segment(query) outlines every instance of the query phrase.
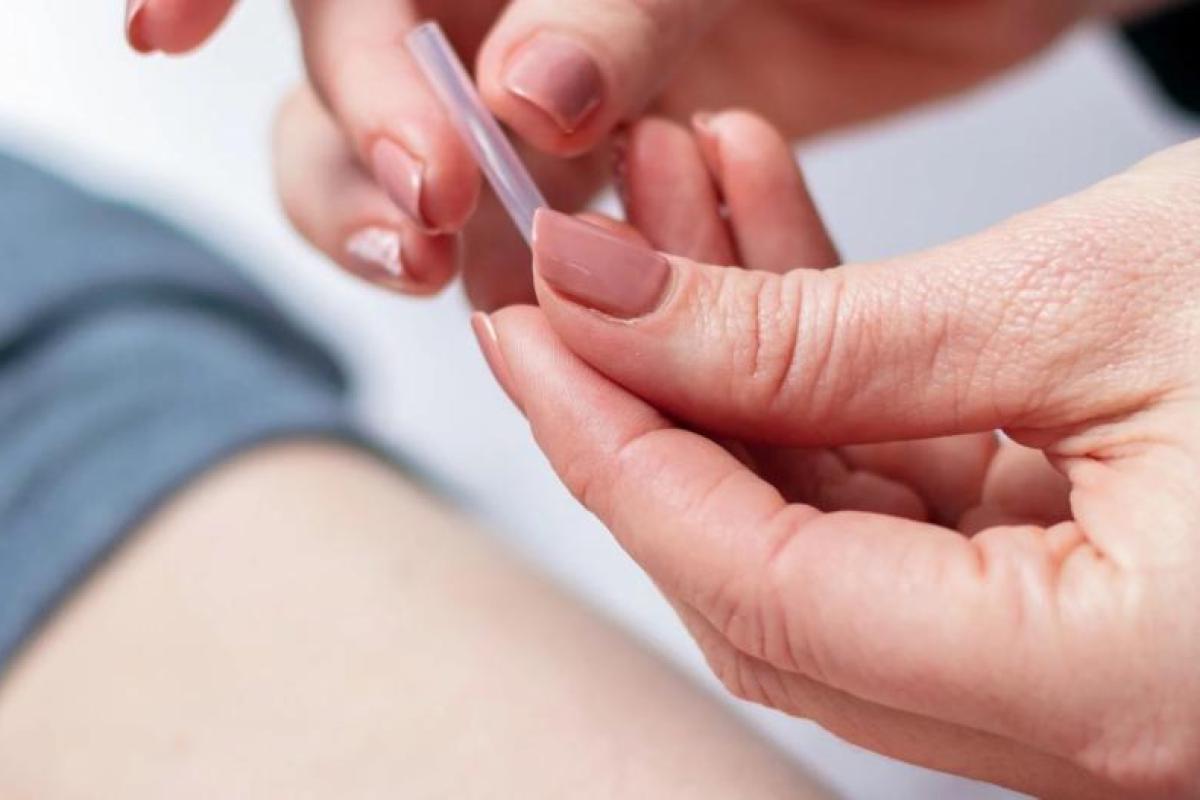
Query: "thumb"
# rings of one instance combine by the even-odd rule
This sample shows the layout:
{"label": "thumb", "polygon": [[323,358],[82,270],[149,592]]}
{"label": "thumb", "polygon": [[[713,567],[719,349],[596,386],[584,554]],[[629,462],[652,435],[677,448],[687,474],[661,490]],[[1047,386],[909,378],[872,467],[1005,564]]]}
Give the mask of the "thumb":
{"label": "thumb", "polygon": [[567,3],[556,0],[516,0],[508,8],[481,49],[478,67],[480,89],[492,109],[532,145],[558,155],[575,155],[590,149],[618,123],[638,115],[690,50],[734,0],[605,0],[601,2]]}
{"label": "thumb", "polygon": [[1146,316],[1124,311],[1146,304],[1135,296],[1148,282],[1128,279],[1128,242],[1146,242],[1144,235],[1131,236],[1130,223],[1104,209],[1120,207],[1109,199],[1048,209],[968,240],[895,263],[856,264],[825,271],[796,270],[784,275],[710,267],[629,245],[564,215],[539,212],[534,247],[539,299],[550,323],[571,349],[601,372],[675,417],[716,433],[783,444],[812,445],[910,439],[1004,428],[1020,430],[1068,425],[1126,411],[1146,398],[1131,396],[1131,387],[1146,387],[1147,369],[1130,350],[1145,335]]}

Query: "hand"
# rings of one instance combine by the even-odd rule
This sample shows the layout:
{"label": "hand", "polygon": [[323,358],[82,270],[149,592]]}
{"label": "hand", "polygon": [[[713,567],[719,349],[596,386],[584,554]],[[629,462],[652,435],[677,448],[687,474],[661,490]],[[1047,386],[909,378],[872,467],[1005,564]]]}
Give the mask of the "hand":
{"label": "hand", "polygon": [[[1149,0],[978,0],[955,3],[896,4],[893,0],[611,0],[575,4],[556,0],[422,0],[294,0],[311,85],[287,104],[279,125],[280,182],[286,208],[304,235],[342,266],[397,289],[423,294],[438,290],[454,275],[461,257],[455,236],[472,217],[481,190],[478,171],[400,45],[405,32],[422,17],[439,18],[468,61],[476,61],[481,90],[494,111],[534,148],[555,157],[594,155],[571,167],[541,159],[535,170],[556,208],[578,209],[601,184],[607,171],[601,145],[613,128],[649,106],[681,119],[699,109],[737,105],[758,109],[792,137],[820,132],[963,88],[1037,52],[1085,14],[1110,12],[1115,5],[1145,5]],[[485,196],[478,223],[468,233],[465,280],[472,302],[487,308],[533,297],[523,246],[494,202]],[[231,0],[129,0],[128,38],[140,50],[186,51],[206,39],[233,5]]]}
{"label": "hand", "polygon": [[[780,272],[788,265],[829,266],[830,252],[796,174],[783,170],[784,147],[741,115],[710,119],[698,145],[656,123],[657,154],[673,136],[672,158],[642,159],[635,129],[628,172],[631,207],[652,243],[761,266],[754,272],[655,253],[548,211],[539,215],[535,259],[540,309],[512,308],[478,321],[485,348],[564,483],[601,519],[675,604],[721,679],[736,694],[816,721],[852,742],[898,758],[1052,797],[1200,797],[1200,359],[1200,142],[1169,151],[1094,189],[945,247],[888,262]],[[678,188],[675,205],[653,194],[669,175]],[[987,443],[997,427],[1021,445]],[[717,176],[720,194],[706,194],[705,168]]]}

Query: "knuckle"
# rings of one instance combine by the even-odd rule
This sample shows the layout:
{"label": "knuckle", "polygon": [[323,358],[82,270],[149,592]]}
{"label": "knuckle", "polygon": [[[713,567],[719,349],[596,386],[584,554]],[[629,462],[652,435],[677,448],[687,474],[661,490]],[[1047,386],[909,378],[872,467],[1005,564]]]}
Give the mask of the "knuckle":
{"label": "knuckle", "polygon": [[796,328],[796,304],[798,295],[793,281],[764,274],[723,271],[717,304],[723,309],[715,334],[732,345],[728,353],[729,362],[727,392],[732,406],[746,409],[748,413],[777,409],[781,404],[786,381],[793,371],[799,333]]}
{"label": "knuckle", "polygon": [[765,646],[763,656],[768,662],[824,683],[829,681],[828,660],[823,654],[818,637],[802,611],[798,614],[789,610],[794,608],[805,609],[807,604],[795,602],[797,588],[796,577],[799,572],[797,560],[803,561],[805,556],[801,549],[814,512],[799,506],[788,506],[772,521],[768,535],[771,545],[767,555],[762,582],[761,618],[764,629],[773,631],[773,635],[764,637]]}
{"label": "knuckle", "polygon": [[826,661],[817,645],[816,637],[804,628],[803,613],[799,616],[792,611],[804,605],[796,602],[798,568],[795,560],[803,557],[797,546],[802,543],[806,526],[813,518],[813,511],[799,506],[786,506],[762,525],[760,538],[763,544],[760,567],[740,574],[738,578],[716,588],[710,603],[712,624],[733,647],[753,658],[778,669],[803,674],[822,682],[827,678]]}
{"label": "knuckle", "polygon": [[760,334],[764,342],[759,369],[760,405],[771,414],[788,414],[801,406],[812,420],[821,420],[834,411],[837,398],[845,396],[845,382],[853,378],[845,373],[845,365],[854,363],[853,353],[869,345],[869,332],[864,327],[844,324],[848,305],[840,272],[797,270],[779,279],[779,296],[768,312],[759,314]]}
{"label": "knuckle", "polygon": [[847,384],[856,378],[846,370],[864,349],[875,345],[875,334],[862,325],[848,325],[845,317],[854,312],[838,271],[797,270],[783,275],[728,269],[715,269],[694,275],[685,291],[689,325],[704,345],[714,364],[713,388],[721,405],[732,410],[742,423],[769,430],[772,423],[791,417],[799,407],[817,424],[837,409],[838,398],[846,396]]}
{"label": "knuckle", "polygon": [[561,479],[576,500],[603,519],[609,518],[614,499],[621,496],[621,484],[626,478],[628,464],[644,462],[654,448],[645,446],[661,431],[657,428],[635,432],[623,441],[617,444],[609,456],[600,460],[588,459],[574,459],[565,464],[560,471]]}

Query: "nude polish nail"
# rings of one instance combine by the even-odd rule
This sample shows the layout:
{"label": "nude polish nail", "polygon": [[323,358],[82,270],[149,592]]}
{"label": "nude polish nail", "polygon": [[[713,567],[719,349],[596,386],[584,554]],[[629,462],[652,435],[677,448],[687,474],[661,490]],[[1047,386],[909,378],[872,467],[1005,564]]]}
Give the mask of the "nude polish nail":
{"label": "nude polish nail", "polygon": [[603,78],[595,58],[569,36],[543,31],[527,41],[511,56],[504,73],[504,84],[509,91],[543,111],[566,135],[575,132],[602,100]]}
{"label": "nude polish nail", "polygon": [[351,270],[361,277],[372,282],[388,284],[409,277],[403,262],[403,248],[401,234],[397,231],[385,228],[371,226],[357,231],[346,240],[345,249]]}
{"label": "nude polish nail", "polygon": [[543,209],[535,216],[533,246],[535,266],[542,278],[559,293],[578,303],[619,318],[630,319],[644,316],[658,307],[666,293],[671,275],[671,268],[665,257],[649,248],[632,243],[598,227],[557,212]]}
{"label": "nude polish nail", "polygon": [[424,185],[424,163],[400,145],[388,139],[380,139],[371,150],[372,166],[376,179],[394,203],[415,223],[426,229],[432,228],[422,211],[421,202]]}
{"label": "nude polish nail", "polygon": [[507,362],[499,346],[497,335],[491,319],[486,313],[476,312],[471,316],[471,326],[485,360],[495,378],[505,393],[518,409],[523,410],[515,392],[511,373],[508,368]]}
{"label": "nude polish nail", "polygon": [[152,51],[153,47],[146,38],[141,21],[141,14],[148,0],[127,0],[125,23],[126,38],[132,48],[141,53],[148,53]]}

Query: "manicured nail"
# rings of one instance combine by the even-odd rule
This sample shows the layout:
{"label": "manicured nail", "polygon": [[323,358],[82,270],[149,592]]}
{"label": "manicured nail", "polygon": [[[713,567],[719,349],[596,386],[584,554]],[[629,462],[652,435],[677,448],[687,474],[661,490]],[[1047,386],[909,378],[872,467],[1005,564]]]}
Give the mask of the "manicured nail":
{"label": "manicured nail", "polygon": [[603,88],[603,78],[594,58],[582,47],[570,37],[554,33],[539,33],[521,46],[512,56],[506,68],[504,82],[509,91],[540,109],[566,134],[576,131],[591,112],[600,105]]}
{"label": "manicured nail", "polygon": [[371,153],[372,166],[376,178],[394,203],[415,223],[426,229],[432,228],[420,208],[424,182],[424,163],[400,145],[388,139],[380,139],[373,147]]}
{"label": "manicured nail", "polygon": [[403,248],[401,234],[397,231],[379,227],[367,227],[355,233],[346,241],[345,248],[352,270],[361,277],[374,282],[389,283],[405,278],[407,274],[403,262]]}
{"label": "manicured nail", "polygon": [[482,353],[493,375],[505,393],[518,409],[524,411],[513,388],[514,384],[505,358],[499,346],[496,332],[490,317],[486,313],[476,312],[471,316],[471,325]]}
{"label": "manicured nail", "polygon": [[127,0],[127,5],[125,23],[127,41],[133,49],[140,53],[150,53],[154,48],[145,35],[143,20],[141,14],[148,0]]}
{"label": "manicured nail", "polygon": [[554,211],[541,209],[535,217],[533,243],[534,263],[541,277],[558,292],[579,303],[616,317],[630,319],[643,316],[658,307],[666,292],[671,273],[670,265],[662,255],[649,248],[632,243],[598,227]]}

